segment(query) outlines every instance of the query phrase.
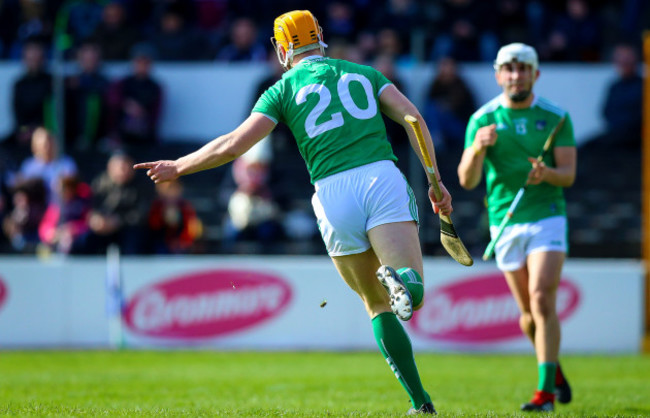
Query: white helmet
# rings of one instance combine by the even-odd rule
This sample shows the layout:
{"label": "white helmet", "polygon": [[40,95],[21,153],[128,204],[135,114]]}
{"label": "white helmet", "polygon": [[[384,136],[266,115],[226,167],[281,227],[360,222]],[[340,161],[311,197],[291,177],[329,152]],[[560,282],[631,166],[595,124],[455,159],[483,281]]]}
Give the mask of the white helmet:
{"label": "white helmet", "polygon": [[521,43],[511,43],[500,48],[498,52],[497,57],[494,63],[494,68],[497,72],[501,65],[515,61],[525,63],[531,66],[534,74],[538,68],[538,57],[534,48],[528,45]]}

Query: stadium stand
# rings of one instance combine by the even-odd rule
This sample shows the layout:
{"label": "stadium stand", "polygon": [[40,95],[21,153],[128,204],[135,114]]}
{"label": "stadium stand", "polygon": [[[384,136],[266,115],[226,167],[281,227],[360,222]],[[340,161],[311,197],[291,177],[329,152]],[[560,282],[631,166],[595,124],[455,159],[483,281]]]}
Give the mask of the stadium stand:
{"label": "stadium stand", "polygon": [[[371,63],[385,51],[377,50],[378,34],[387,29],[397,34],[409,63],[395,59],[396,66],[433,61],[435,52],[453,45],[459,65],[473,61],[490,61],[496,44],[510,42],[515,37],[536,46],[543,62],[608,62],[615,45],[624,42],[639,49],[641,31],[650,27],[650,3],[633,0],[526,0],[500,0],[492,17],[474,25],[480,0],[386,0],[383,7],[371,7],[368,1],[345,2],[328,0],[314,6],[313,12],[334,29],[332,52],[347,48],[347,54]],[[48,60],[55,54],[54,44],[67,48],[64,57],[72,61],[74,49],[101,27],[102,11],[107,5],[119,3],[123,21],[138,32],[129,34],[128,46],[139,40],[150,40],[158,61],[163,61],[171,49],[193,54],[188,60],[214,61],[229,44],[229,30],[233,22],[245,17],[258,30],[258,41],[269,50],[270,23],[280,9],[294,8],[295,2],[255,0],[245,2],[226,0],[214,2],[181,0],[124,2],[95,0],[86,2],[70,1],[47,1],[40,7],[34,7],[38,2],[0,2],[0,60],[19,61],[24,46],[38,42],[46,47]],[[571,256],[576,257],[639,257],[641,240],[640,153],[635,151],[603,153],[579,150],[577,183],[566,191],[570,230]],[[302,236],[265,249],[255,241],[239,243],[234,252],[324,254],[320,237],[299,226],[311,216],[310,201],[312,190],[305,167],[285,131],[273,139],[274,157],[270,179],[287,220]],[[192,203],[204,226],[202,249],[207,253],[221,252],[222,226],[227,206],[224,190],[231,168],[227,166],[195,175],[184,183],[184,194]],[[459,187],[456,174],[457,156],[439,160],[446,185],[454,197],[454,222],[471,254],[480,256],[488,241],[487,223],[482,186],[468,192]],[[93,148],[66,150],[78,165],[81,181],[89,182],[102,171],[114,144],[104,144]],[[166,141],[149,147],[136,147],[128,150],[138,161],[178,157],[194,150],[197,144]],[[439,244],[437,216],[422,216],[421,237],[426,255],[445,255]],[[182,32],[167,24],[164,39],[157,35],[162,17],[171,15],[180,17],[186,26]],[[597,38],[584,39],[572,30],[582,18],[584,25],[600,28]],[[1,141],[5,155],[15,155],[15,161],[7,161],[4,167],[19,166],[26,150],[7,148],[12,141]],[[5,206],[0,213],[10,211],[11,172],[4,175]],[[201,51],[190,51],[178,46],[190,38],[205,46]],[[458,25],[478,31],[465,40],[458,38]],[[119,54],[107,54],[109,59],[129,58],[124,46]],[[13,252],[5,239],[0,239],[0,252]],[[270,72],[264,89],[279,75]],[[430,210],[420,196],[420,211]],[[93,19],[82,20],[83,10]],[[573,56],[566,51],[580,52],[583,56]],[[569,49],[557,49],[565,41]],[[443,40],[453,40],[454,44],[444,44]],[[107,52],[111,45],[102,45]],[[183,58],[177,54],[169,59]],[[117,8],[109,5],[108,12]]]}

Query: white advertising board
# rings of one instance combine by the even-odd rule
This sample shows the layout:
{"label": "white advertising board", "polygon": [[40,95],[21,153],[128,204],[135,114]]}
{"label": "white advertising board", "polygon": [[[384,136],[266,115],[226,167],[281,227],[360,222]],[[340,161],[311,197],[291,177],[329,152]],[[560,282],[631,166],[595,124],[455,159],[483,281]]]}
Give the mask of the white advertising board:
{"label": "white advertising board", "polygon": [[[202,257],[122,258],[122,300],[112,306],[122,305],[122,338],[127,347],[150,348],[192,347],[231,350],[370,350],[376,349],[370,321],[357,295],[346,286],[327,257]],[[107,307],[111,295],[105,284],[106,262],[103,258],[87,259],[72,258],[43,262],[32,258],[0,258],[0,348],[67,346],[109,346],[111,329]],[[519,330],[517,308],[501,275],[492,263],[478,263],[469,269],[445,258],[425,258],[425,306],[405,325],[416,351],[528,352],[531,345]],[[641,263],[634,261],[602,261],[568,260],[558,292],[558,311],[563,329],[562,352],[627,353],[639,352],[643,333],[643,280]]]}

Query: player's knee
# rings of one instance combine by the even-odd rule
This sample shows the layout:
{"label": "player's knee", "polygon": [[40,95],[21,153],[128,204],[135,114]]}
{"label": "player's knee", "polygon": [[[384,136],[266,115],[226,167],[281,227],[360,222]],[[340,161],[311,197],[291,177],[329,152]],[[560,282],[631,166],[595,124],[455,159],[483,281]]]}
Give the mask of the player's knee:
{"label": "player's knee", "polygon": [[520,327],[522,331],[525,335],[534,335],[535,325],[533,317],[531,312],[525,312],[520,315],[519,322]]}
{"label": "player's knee", "polygon": [[531,310],[534,316],[545,318],[551,315],[552,299],[551,301],[552,296],[549,292],[545,292],[541,290],[536,290],[530,293],[530,302]]}

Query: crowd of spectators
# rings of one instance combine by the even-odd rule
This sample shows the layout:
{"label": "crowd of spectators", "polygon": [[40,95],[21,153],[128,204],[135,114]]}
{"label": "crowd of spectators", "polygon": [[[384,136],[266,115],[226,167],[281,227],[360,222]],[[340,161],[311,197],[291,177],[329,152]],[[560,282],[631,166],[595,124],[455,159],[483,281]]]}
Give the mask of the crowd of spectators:
{"label": "crowd of spectators", "polygon": [[[80,170],[73,157],[59,152],[55,135],[43,126],[33,129],[31,137],[31,154],[14,171],[8,158],[9,152],[2,152],[3,157],[0,166],[0,217],[2,225],[0,236],[0,252],[49,254],[53,253],[82,255],[104,254],[111,244],[117,244],[124,254],[174,254],[200,252],[202,224],[190,202],[184,198],[182,182],[159,185],[154,189],[141,177],[135,176],[133,156],[123,150],[114,150],[106,155],[104,165],[92,178]],[[99,164],[105,153],[93,153],[94,164]]]}
{"label": "crowd of spectators", "polygon": [[[269,76],[258,85],[254,100],[283,74],[269,43],[273,18],[281,11],[305,7],[296,1],[161,0],[0,0],[0,60],[21,60],[23,71],[13,84],[14,130],[0,142],[0,252],[30,253],[101,254],[114,242],[127,254],[198,253],[208,251],[238,252],[237,242],[255,241],[272,253],[281,242],[293,241],[303,243],[319,240],[313,217],[304,202],[286,197],[296,191],[278,189],[282,175],[294,185],[300,181],[309,186],[298,155],[287,139],[291,134],[280,125],[260,148],[232,164],[221,185],[219,248],[207,248],[202,239],[207,229],[181,181],[156,187],[142,184],[130,168],[140,149],[158,144],[158,131],[165,90],[152,74],[152,64],[171,61],[271,62]],[[372,65],[400,87],[398,71],[422,62],[432,62],[436,70],[421,110],[428,123],[439,154],[452,153],[451,161],[462,152],[466,121],[477,107],[472,93],[457,67],[464,62],[492,61],[500,45],[518,40],[535,46],[543,62],[613,62],[620,77],[609,88],[602,116],[607,130],[589,142],[590,149],[601,150],[620,144],[638,153],[640,141],[642,82],[638,66],[642,28],[650,28],[650,3],[639,0],[384,0],[327,0],[310,6],[324,28],[329,56]],[[57,124],[52,60],[59,55],[75,67],[63,77],[64,117],[63,130]],[[408,173],[410,147],[401,127],[385,117],[388,135],[403,171]],[[108,61],[129,61],[129,74],[114,80],[104,73],[103,64]],[[102,170],[83,171],[90,160]]]}
{"label": "crowd of spectators", "polygon": [[[624,41],[639,45],[639,35],[650,23],[650,4],[642,0],[370,0],[325,0],[308,5],[326,29],[326,41],[336,45],[356,45],[361,52],[363,61],[371,62],[377,54],[391,47],[397,62],[415,58],[421,61],[435,61],[445,56],[461,61],[492,61],[500,45],[516,41],[528,43],[538,50],[543,61],[605,61],[616,43]],[[24,46],[30,41],[37,40],[48,46],[48,55],[54,54],[53,44],[71,58],[78,47],[90,40],[97,44],[105,61],[127,60],[133,46],[141,42],[151,43],[159,61],[215,60],[220,61],[263,61],[270,49],[271,23],[280,12],[305,7],[304,3],[294,0],[267,1],[260,0],[5,0],[0,3],[0,59],[20,59]]]}

